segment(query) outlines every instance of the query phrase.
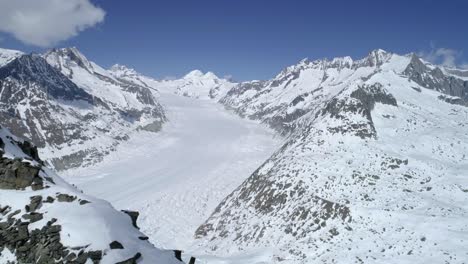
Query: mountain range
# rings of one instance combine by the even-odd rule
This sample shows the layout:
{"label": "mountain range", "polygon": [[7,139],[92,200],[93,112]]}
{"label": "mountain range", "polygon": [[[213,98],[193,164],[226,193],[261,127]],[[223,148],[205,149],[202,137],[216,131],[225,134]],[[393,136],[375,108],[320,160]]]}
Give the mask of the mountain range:
{"label": "mountain range", "polygon": [[[431,262],[461,263],[468,258],[466,249],[468,242],[468,187],[465,174],[468,169],[468,71],[431,64],[415,54],[401,55],[377,49],[358,61],[348,57],[314,60],[305,59],[283,70],[271,80],[234,83],[209,72],[193,71],[179,79],[157,81],[122,65],[114,65],[108,71],[90,61],[75,48],[53,49],[41,55],[0,49],[0,124],[17,136],[33,141],[46,164],[57,170],[91,166],[99,162],[125,140],[140,133],[160,133],[171,120],[167,118],[165,106],[160,103],[160,93],[168,93],[200,100],[217,101],[232,113],[270,126],[285,143],[223,200],[194,234],[194,248],[206,255],[235,256],[243,252],[262,251],[269,255],[269,263],[387,263],[396,261],[400,263]],[[62,181],[48,169],[39,182],[50,184]],[[36,152],[28,150],[30,159],[38,156]]]}
{"label": "mountain range", "polygon": [[467,102],[468,82],[464,72],[431,65],[414,54],[399,55],[376,49],[365,58],[355,61],[348,57],[313,61],[305,60],[284,70],[273,79],[265,82],[244,82],[230,90],[219,102],[241,115],[266,123],[286,137],[284,145],[218,206],[210,218],[195,232],[200,244],[220,254],[231,254],[257,248],[275,248],[274,259],[279,263],[343,263],[392,262],[396,260],[400,263],[429,262],[461,263],[466,257],[468,223],[464,220],[468,215],[468,187],[465,175],[467,168],[468,113]]}

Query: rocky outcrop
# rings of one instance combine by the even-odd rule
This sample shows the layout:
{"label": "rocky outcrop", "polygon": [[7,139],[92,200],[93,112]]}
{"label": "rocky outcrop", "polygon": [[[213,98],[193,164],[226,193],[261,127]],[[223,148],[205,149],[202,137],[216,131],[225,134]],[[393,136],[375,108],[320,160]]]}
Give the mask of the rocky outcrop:
{"label": "rocky outcrop", "polygon": [[10,189],[21,190],[30,187],[34,190],[43,189],[43,179],[39,175],[40,167],[32,165],[28,162],[23,162],[19,159],[11,159],[0,157],[0,189]]}
{"label": "rocky outcrop", "polygon": [[456,77],[449,75],[445,74],[439,67],[435,67],[431,68],[422,62],[417,56],[413,54],[411,58],[411,61],[403,73],[411,80],[423,87],[441,92],[448,95],[458,97],[466,101],[468,100],[468,82]]}
{"label": "rocky outcrop", "polygon": [[14,263],[35,263],[42,264],[65,263],[77,264],[94,263],[140,263],[141,259],[145,259],[146,263],[156,263],[173,264],[180,263],[171,253],[154,248],[147,240],[148,238],[138,231],[136,224],[138,212],[127,212],[132,221],[128,221],[128,216],[112,208],[109,203],[87,196],[66,183],[42,164],[36,149],[32,144],[21,140],[12,135],[4,128],[0,126],[0,254],[8,252],[15,258]]}

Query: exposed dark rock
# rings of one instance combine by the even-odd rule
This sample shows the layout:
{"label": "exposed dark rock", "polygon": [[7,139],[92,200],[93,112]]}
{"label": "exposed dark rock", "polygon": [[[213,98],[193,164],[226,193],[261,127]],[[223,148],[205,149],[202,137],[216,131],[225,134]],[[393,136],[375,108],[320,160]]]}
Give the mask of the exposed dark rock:
{"label": "exposed dark rock", "polygon": [[141,240],[147,240],[150,238],[146,236],[139,236],[138,238]]}
{"label": "exposed dark rock", "polygon": [[30,221],[30,223],[33,223],[43,219],[43,214],[41,213],[31,212],[31,213],[23,215],[22,217],[25,219]]}
{"label": "exposed dark rock", "polygon": [[102,251],[100,250],[96,250],[98,251],[89,251],[88,254],[89,258],[94,262],[92,263],[99,263],[102,258]]}
{"label": "exposed dark rock", "polygon": [[135,228],[139,229],[139,227],[137,225],[137,220],[139,216],[139,212],[136,211],[122,210],[122,212],[130,216],[132,223]]}
{"label": "exposed dark rock", "polygon": [[24,189],[31,186],[33,190],[43,189],[43,179],[39,176],[40,168],[32,165],[29,163],[23,162],[19,159],[15,159],[13,160],[4,158],[0,158],[0,189],[14,189],[19,190]]}
{"label": "exposed dark rock", "polygon": [[196,258],[195,257],[191,257],[188,264],[195,264],[196,260]]}
{"label": "exposed dark rock", "polygon": [[109,244],[111,250],[112,249],[124,249],[123,245],[119,242],[118,241],[114,241]]}
{"label": "exposed dark rock", "polygon": [[72,202],[78,198],[76,196],[72,196],[67,194],[60,193],[62,194],[58,194],[57,197],[58,202]]}
{"label": "exposed dark rock", "polygon": [[40,208],[42,205],[42,196],[38,195],[39,196],[34,196],[30,197],[30,201],[31,200],[29,205],[26,205],[26,208],[25,208],[27,212],[33,212]]}
{"label": "exposed dark rock", "polygon": [[44,202],[45,203],[53,203],[55,200],[53,197],[49,196],[48,196]]}
{"label": "exposed dark rock", "polygon": [[456,97],[450,97],[442,95],[438,96],[438,99],[450,104],[465,106],[468,106],[468,100],[463,100],[462,98]]}
{"label": "exposed dark rock", "polygon": [[79,203],[81,205],[83,205],[89,203],[91,202],[87,200],[82,199],[84,200],[80,200]]}
{"label": "exposed dark rock", "polygon": [[[350,133],[365,139],[366,138],[377,138],[377,133],[374,126],[371,113],[376,103],[379,103],[397,106],[397,102],[395,98],[385,90],[379,82],[372,85],[364,85],[355,90],[350,94],[350,98],[347,97],[342,99],[334,98],[328,102],[324,109],[321,111],[322,115],[328,114],[333,118],[338,119],[342,121],[342,125],[326,128],[332,133],[339,133],[343,134]],[[356,114],[361,115],[367,119],[367,122],[363,122],[357,123],[347,117],[351,114]],[[320,111],[316,114],[319,115]]]}
{"label": "exposed dark rock", "polygon": [[179,260],[180,261],[182,261],[182,251],[180,250],[173,250],[174,252],[175,258]]}
{"label": "exposed dark rock", "polygon": [[47,63],[45,59],[38,55],[32,54],[22,55],[0,69],[0,79],[4,79],[8,77],[25,82],[36,83],[49,95],[57,99],[70,100],[83,100],[92,103],[93,101],[93,97],[74,83],[60,72]]}
{"label": "exposed dark rock", "polygon": [[43,161],[39,158],[39,156],[37,146],[32,145],[29,141],[24,141],[22,142],[16,142],[17,144],[24,153],[29,156],[34,160],[38,162],[39,164],[44,165]]}
{"label": "exposed dark rock", "polygon": [[351,93],[351,97],[359,100],[363,103],[365,107],[371,111],[372,111],[376,102],[380,103],[395,106],[397,106],[397,102],[395,98],[391,94],[386,91],[380,83],[376,83],[373,85],[367,85],[363,86],[356,90]]}
{"label": "exposed dark rock", "polygon": [[413,55],[410,63],[405,70],[404,74],[409,77],[409,79],[417,83],[421,86],[430,89],[438,91],[451,96],[455,96],[460,98],[464,101],[468,101],[468,82],[456,77],[450,75],[446,75],[439,67],[432,69],[427,66],[415,55]]}
{"label": "exposed dark rock", "polygon": [[115,263],[118,264],[137,264],[137,260],[141,257],[141,253],[137,252],[139,253],[136,253],[133,257],[123,261]]}
{"label": "exposed dark rock", "polygon": [[[90,258],[94,263],[98,263],[102,257],[102,251],[94,251],[88,252],[82,251],[77,255],[62,245],[60,241],[60,236],[61,226],[54,224],[55,218],[40,229],[35,229],[29,232],[28,227],[30,222],[24,222],[19,219],[15,221],[12,215],[13,221],[4,222],[0,222],[0,252],[6,247],[14,253],[19,263],[37,263],[41,264],[62,263],[84,263]],[[32,222],[42,219],[42,214],[32,212],[22,216]]]}

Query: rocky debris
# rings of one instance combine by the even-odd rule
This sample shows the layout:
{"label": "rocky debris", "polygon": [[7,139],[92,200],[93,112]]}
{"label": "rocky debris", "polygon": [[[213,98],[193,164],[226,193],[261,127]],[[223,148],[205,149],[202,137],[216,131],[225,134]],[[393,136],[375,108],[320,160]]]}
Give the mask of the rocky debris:
{"label": "rocky debris", "polygon": [[43,214],[41,213],[31,212],[31,213],[23,215],[22,218],[23,218],[30,221],[30,223],[33,223],[43,219]]}
{"label": "rocky debris", "polygon": [[50,196],[48,196],[45,201],[42,202],[47,203],[52,203],[56,200],[52,197]]}
{"label": "rocky debris", "polygon": [[468,98],[467,100],[463,100],[462,98],[457,97],[453,97],[441,95],[437,97],[439,98],[438,99],[447,103],[456,105],[467,106],[468,108]]}
{"label": "rocky debris", "polygon": [[79,202],[80,205],[84,205],[90,203],[90,201],[82,199],[80,199]]}
{"label": "rocky debris", "polygon": [[72,202],[78,198],[75,196],[73,196],[66,194],[61,193],[56,196],[59,203],[60,202]]}
{"label": "rocky debris", "polygon": [[42,196],[38,195],[39,196],[34,196],[30,197],[30,204],[25,206],[26,211],[29,212],[33,212],[40,208],[42,205]]}
{"label": "rocky debris", "polygon": [[119,242],[118,241],[114,241],[109,244],[111,250],[112,249],[124,249],[123,245]]}
{"label": "rocky debris", "polygon": [[0,157],[0,189],[12,189],[21,190],[31,186],[33,190],[38,190],[44,188],[43,183],[43,179],[39,175],[40,167],[34,166],[27,162],[23,162],[19,159],[11,159]]}
{"label": "rocky debris", "polygon": [[[149,239],[130,226],[130,220],[127,226],[121,226],[122,221],[129,220],[105,202],[96,200],[91,201],[79,198],[79,191],[71,186],[63,182],[59,177],[39,163],[27,157],[25,153],[20,152],[29,149],[31,155],[36,155],[35,148],[31,144],[15,141],[10,133],[2,128],[0,138],[7,151],[1,153],[0,160],[0,187],[16,190],[0,192],[0,254],[6,250],[10,252],[17,263],[60,264],[64,263],[77,264],[99,264],[103,259],[108,263],[114,263],[118,260],[127,258],[135,253],[132,258],[119,262],[129,264],[140,262],[142,256],[141,251],[149,260],[171,258],[167,263],[172,263],[176,260],[166,252],[161,256],[162,251],[143,241]],[[126,244],[130,241],[129,247],[124,251],[115,251],[109,256],[104,254],[110,250],[106,247],[101,250],[91,250],[90,246],[94,239],[108,238],[109,235],[119,237],[115,232],[127,235],[124,240],[119,240]],[[65,246],[65,241],[78,236],[80,241],[80,246],[73,247]],[[125,211],[130,216],[132,224],[136,227],[138,212]],[[120,241],[112,241],[109,245],[111,249],[125,249]],[[93,224],[87,225],[79,220],[80,216],[90,217]],[[37,189],[37,182],[47,184],[43,189]],[[97,229],[95,223],[99,226],[106,225],[106,230]],[[92,234],[92,237],[83,237],[82,233],[87,234]],[[79,205],[91,204],[85,207]],[[13,141],[5,141],[6,138]],[[116,222],[113,218],[118,218]]]}
{"label": "rocky debris", "polygon": [[139,227],[137,225],[137,220],[139,216],[139,212],[135,211],[126,210],[122,210],[123,214],[124,213],[131,217],[132,224],[135,228],[139,229]]}
{"label": "rocky debris", "polygon": [[133,257],[123,261],[115,263],[118,264],[137,264],[138,259],[140,259],[141,255],[141,253],[137,252],[139,253],[136,253]]}
{"label": "rocky debris", "polygon": [[38,213],[23,214],[23,218],[31,221],[24,222],[19,219],[9,218],[7,222],[0,222],[0,253],[5,247],[14,252],[19,263],[39,263],[43,264],[56,263],[63,263],[63,259],[68,263],[84,264],[89,259],[94,263],[98,263],[102,257],[101,251],[91,251],[89,252],[81,251],[77,255],[69,249],[63,246],[60,241],[60,237],[61,225],[55,225],[56,219],[53,219],[40,229],[34,229],[29,232],[28,228],[29,224],[42,219],[42,214]]}

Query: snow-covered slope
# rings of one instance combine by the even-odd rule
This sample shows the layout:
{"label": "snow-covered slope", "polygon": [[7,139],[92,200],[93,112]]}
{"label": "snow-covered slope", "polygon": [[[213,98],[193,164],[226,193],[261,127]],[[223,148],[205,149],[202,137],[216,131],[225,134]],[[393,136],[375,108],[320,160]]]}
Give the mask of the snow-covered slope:
{"label": "snow-covered slope", "polygon": [[153,78],[146,76],[143,75],[137,72],[133,69],[127,67],[123,65],[115,64],[108,71],[111,75],[120,80],[124,82],[132,83],[140,86],[147,87],[151,89],[156,90],[159,86],[161,82]]}
{"label": "snow-covered slope", "polygon": [[102,156],[114,149],[117,144],[139,129],[158,131],[165,120],[164,112],[151,90],[145,87],[124,83],[114,78],[106,71],[88,60],[74,48],[53,50],[42,56],[31,54],[18,56],[0,68],[0,117],[4,125],[17,135],[28,139],[38,146],[44,159],[50,162],[56,170],[60,170],[72,167],[89,165],[101,160]]}
{"label": "snow-covered slope", "polygon": [[0,263],[137,263],[174,263],[181,263],[174,256],[174,252],[159,250],[147,241],[147,237],[132,224],[135,220],[131,218],[132,213],[118,212],[108,202],[88,196],[65,182],[53,172],[43,165],[37,154],[37,149],[27,142],[20,140],[12,135],[4,128],[0,126]]}
{"label": "snow-covered slope", "polygon": [[286,69],[272,81],[243,83],[232,89],[220,102],[246,116],[262,120],[289,136],[285,144],[217,207],[213,214],[195,233],[200,245],[210,249],[210,254],[226,255],[255,250],[269,253],[269,263],[463,263],[468,257],[468,181],[466,174],[468,167],[468,109],[465,105],[468,83],[442,73],[435,66],[429,67],[414,55],[402,56],[377,50],[358,62],[348,58],[310,62],[305,61]]}
{"label": "snow-covered slope", "polygon": [[0,67],[5,65],[12,61],[14,59],[22,55],[23,53],[19,51],[6,49],[1,49],[0,47]]}
{"label": "snow-covered slope", "polygon": [[255,81],[241,83],[229,91],[225,97],[221,98],[220,102],[228,108],[233,110],[243,116],[263,121],[284,135],[295,129],[297,119],[333,97],[346,86],[358,81],[367,79],[383,70],[392,71],[401,74],[406,73],[407,78],[424,87],[441,91],[447,94],[467,99],[468,83],[452,75],[444,75],[441,69],[433,65],[428,65],[412,54],[403,56],[386,52],[382,50],[374,50],[365,58],[356,61],[348,57],[310,61],[306,59],[295,65],[288,67],[271,80],[267,81]]}
{"label": "snow-covered slope", "polygon": [[69,170],[63,173],[65,179],[92,195],[108,200],[117,208],[130,208],[141,213],[138,224],[143,232],[149,236],[152,243],[159,247],[188,251],[197,257],[197,264],[202,256],[190,251],[193,240],[193,235],[198,226],[204,222],[219,203],[238,186],[280,146],[280,138],[273,138],[274,132],[256,122],[243,119],[225,110],[222,105],[210,100],[199,100],[180,96],[170,93],[161,93],[160,102],[164,104],[169,122],[165,125],[160,133],[143,133],[119,145],[116,151],[105,157],[101,163],[88,167]]}

